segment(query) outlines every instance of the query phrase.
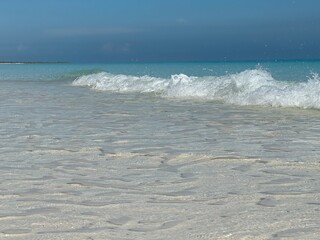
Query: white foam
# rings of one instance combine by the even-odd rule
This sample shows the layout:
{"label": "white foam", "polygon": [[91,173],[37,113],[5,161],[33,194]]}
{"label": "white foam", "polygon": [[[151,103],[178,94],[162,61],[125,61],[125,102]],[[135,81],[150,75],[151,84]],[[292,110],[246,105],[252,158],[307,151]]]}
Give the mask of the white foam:
{"label": "white foam", "polygon": [[104,72],[100,73],[82,76],[75,80],[73,83],[74,86],[87,86],[93,89],[101,91],[105,91],[128,92],[140,92],[144,93],[151,92],[158,92],[162,91],[167,88],[168,82],[167,80],[148,76],[139,77],[127,75],[116,75]]}
{"label": "white foam", "polygon": [[235,74],[231,74],[223,76],[213,76],[201,77],[189,76],[182,74],[172,75],[170,79],[158,78],[147,76],[116,75],[104,72],[96,74],[85,75],[80,77],[72,83],[76,86],[87,86],[93,89],[101,91],[131,92],[152,93],[160,94],[164,97],[179,98],[194,98],[206,100],[216,100],[228,103],[242,105],[258,105],[280,107],[288,107],[313,108],[320,109],[320,78],[317,74],[313,74],[311,78],[306,82],[288,82],[275,80],[268,71],[259,69],[248,70]]}

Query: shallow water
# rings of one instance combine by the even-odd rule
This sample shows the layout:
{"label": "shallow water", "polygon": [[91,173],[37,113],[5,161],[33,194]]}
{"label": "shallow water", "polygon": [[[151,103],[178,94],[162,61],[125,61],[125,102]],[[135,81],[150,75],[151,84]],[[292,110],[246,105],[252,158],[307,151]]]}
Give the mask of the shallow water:
{"label": "shallow water", "polygon": [[280,108],[261,106],[242,106],[204,99],[182,98],[167,98],[154,93],[107,91],[95,91],[88,88],[73,86],[71,82],[84,72],[53,69],[51,76],[69,76],[56,81],[55,77],[46,81],[36,78],[22,79],[8,78],[0,80],[0,142],[1,146],[0,177],[1,200],[0,215],[0,238],[13,239],[225,239],[317,239],[319,235],[320,217],[319,213],[320,205],[320,160],[320,111],[295,108]]}

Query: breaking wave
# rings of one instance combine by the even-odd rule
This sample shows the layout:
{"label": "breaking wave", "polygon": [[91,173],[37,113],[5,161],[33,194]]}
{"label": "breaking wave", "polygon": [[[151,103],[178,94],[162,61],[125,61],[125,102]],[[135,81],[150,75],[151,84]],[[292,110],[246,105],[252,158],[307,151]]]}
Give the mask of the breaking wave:
{"label": "breaking wave", "polygon": [[177,98],[194,98],[202,100],[211,100],[222,101],[226,103],[241,105],[257,105],[279,107],[287,107],[310,108],[320,109],[320,78],[317,74],[313,74],[306,82],[288,82],[275,80],[268,71],[259,69],[253,70],[246,70],[240,73],[221,76],[210,76],[204,77],[188,76],[183,74],[173,75],[169,78],[159,78],[148,76],[143,76],[117,75],[105,72],[81,76],[71,83],[75,86],[86,86],[99,91],[131,92],[148,93],[154,93],[164,97]]}

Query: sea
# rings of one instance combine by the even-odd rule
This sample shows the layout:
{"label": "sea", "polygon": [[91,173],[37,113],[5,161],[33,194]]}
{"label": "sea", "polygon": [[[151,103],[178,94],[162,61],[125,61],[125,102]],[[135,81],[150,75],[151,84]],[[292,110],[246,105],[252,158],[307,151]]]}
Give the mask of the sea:
{"label": "sea", "polygon": [[140,63],[74,64],[70,63],[40,64],[0,64],[0,239],[257,239],[320,239],[320,61],[299,61],[230,62]]}

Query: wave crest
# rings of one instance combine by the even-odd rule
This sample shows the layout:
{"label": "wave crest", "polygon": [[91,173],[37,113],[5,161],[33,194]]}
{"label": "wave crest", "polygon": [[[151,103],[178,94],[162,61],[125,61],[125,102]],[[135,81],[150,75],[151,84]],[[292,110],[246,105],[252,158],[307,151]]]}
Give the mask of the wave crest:
{"label": "wave crest", "polygon": [[161,94],[162,97],[178,98],[194,98],[206,100],[216,100],[239,105],[257,105],[281,107],[315,108],[320,110],[320,76],[314,73],[307,82],[288,82],[275,80],[268,71],[259,69],[248,70],[235,74],[231,74],[223,76],[211,76],[203,77],[189,76],[182,74],[172,75],[170,79],[147,76],[116,75],[110,73],[104,72],[82,76],[76,79],[72,84],[75,86],[86,86],[99,91],[132,92],[151,93]]}

